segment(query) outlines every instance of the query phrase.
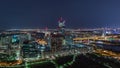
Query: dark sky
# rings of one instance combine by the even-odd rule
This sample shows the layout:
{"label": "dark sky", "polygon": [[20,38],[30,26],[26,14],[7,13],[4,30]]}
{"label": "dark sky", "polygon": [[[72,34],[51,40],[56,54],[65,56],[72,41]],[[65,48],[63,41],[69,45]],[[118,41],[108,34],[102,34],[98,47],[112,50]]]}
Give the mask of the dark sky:
{"label": "dark sky", "polygon": [[58,18],[62,16],[66,21],[66,23],[65,23],[67,28],[91,28],[108,27],[120,27],[120,0],[0,0],[0,28],[36,28],[46,28],[44,27],[52,28],[56,28],[58,23]]}

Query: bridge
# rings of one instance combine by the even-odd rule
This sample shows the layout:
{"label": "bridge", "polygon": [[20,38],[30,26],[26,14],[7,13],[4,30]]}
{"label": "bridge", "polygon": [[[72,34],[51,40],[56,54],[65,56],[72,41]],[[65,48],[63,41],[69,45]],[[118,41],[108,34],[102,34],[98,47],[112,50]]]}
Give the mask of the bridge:
{"label": "bridge", "polygon": [[73,38],[74,43],[84,43],[84,41],[87,42],[99,40],[105,41],[112,40],[120,40],[119,38],[116,37],[118,36],[94,36],[90,37],[86,37],[80,38],[81,37]]}

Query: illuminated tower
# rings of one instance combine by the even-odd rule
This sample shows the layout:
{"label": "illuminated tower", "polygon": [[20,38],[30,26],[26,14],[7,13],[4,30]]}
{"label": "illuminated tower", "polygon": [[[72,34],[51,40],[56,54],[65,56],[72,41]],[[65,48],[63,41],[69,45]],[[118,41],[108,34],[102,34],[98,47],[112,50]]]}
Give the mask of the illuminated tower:
{"label": "illuminated tower", "polygon": [[31,35],[32,34],[28,33],[27,32],[28,40],[31,40]]}
{"label": "illuminated tower", "polygon": [[62,16],[58,21],[59,25],[58,26],[59,30],[58,28],[59,32],[60,33],[64,35],[65,31],[65,20],[63,20]]}
{"label": "illuminated tower", "polygon": [[65,38],[65,20],[64,20],[61,18],[63,17],[59,18],[58,23],[58,28],[57,32],[55,32],[51,33],[51,51],[54,52],[61,50],[63,43],[63,42]]}
{"label": "illuminated tower", "polygon": [[103,30],[102,33],[102,37],[105,37],[106,33],[106,29],[105,28],[101,29]]}

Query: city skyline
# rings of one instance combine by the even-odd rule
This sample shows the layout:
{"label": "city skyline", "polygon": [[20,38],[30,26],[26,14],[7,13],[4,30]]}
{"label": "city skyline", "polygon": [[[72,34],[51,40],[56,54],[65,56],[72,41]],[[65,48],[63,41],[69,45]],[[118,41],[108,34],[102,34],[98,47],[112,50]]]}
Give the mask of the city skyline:
{"label": "city skyline", "polygon": [[3,0],[5,1],[0,1],[0,10],[1,8],[0,15],[0,19],[1,17],[0,23],[0,27],[1,29],[18,28],[47,28],[45,27],[52,28],[57,28],[58,24],[58,19],[61,17],[66,20],[66,28],[93,28],[110,27],[120,27],[119,24],[120,26],[120,13],[119,15],[120,8],[119,10],[120,6],[119,1],[120,3],[120,1],[114,0],[115,1],[111,0],[75,0],[76,1],[70,0],[58,0],[60,1],[52,0],[16,0]]}

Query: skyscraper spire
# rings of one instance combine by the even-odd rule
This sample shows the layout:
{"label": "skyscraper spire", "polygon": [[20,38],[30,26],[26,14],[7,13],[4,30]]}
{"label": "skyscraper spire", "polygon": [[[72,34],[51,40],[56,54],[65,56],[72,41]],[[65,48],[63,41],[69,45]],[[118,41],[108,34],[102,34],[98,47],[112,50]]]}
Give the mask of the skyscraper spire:
{"label": "skyscraper spire", "polygon": [[59,21],[58,19],[59,27],[60,28],[64,28],[65,26],[65,19],[64,21],[62,17],[60,17]]}
{"label": "skyscraper spire", "polygon": [[58,21],[58,23],[59,33],[63,34],[64,36],[65,30],[65,21],[61,16]]}

